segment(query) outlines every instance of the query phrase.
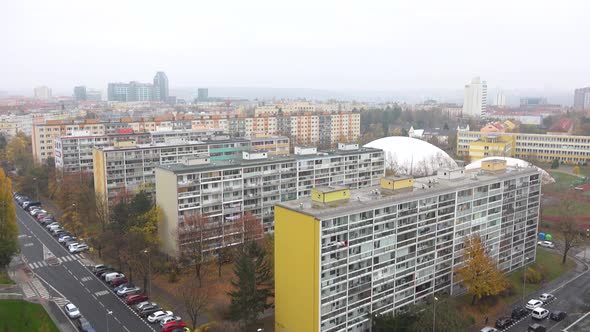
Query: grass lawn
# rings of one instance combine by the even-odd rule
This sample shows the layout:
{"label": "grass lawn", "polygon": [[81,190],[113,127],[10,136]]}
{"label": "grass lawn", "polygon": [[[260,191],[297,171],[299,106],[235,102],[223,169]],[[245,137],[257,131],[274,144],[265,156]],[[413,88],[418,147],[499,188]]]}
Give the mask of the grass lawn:
{"label": "grass lawn", "polygon": [[[578,202],[574,201],[572,207],[574,216],[585,216],[589,215],[590,209],[590,204],[586,203]],[[557,202],[553,204],[547,204],[542,206],[541,213],[543,215],[554,216],[558,216],[561,214],[559,202],[558,204]]]}
{"label": "grass lawn", "polygon": [[14,281],[10,279],[6,272],[7,271],[4,271],[0,270],[0,284],[14,284]]}
{"label": "grass lawn", "polygon": [[570,188],[571,184],[579,179],[578,177],[568,174],[553,170],[548,170],[551,176],[555,179],[555,183],[544,185],[542,190],[545,192],[554,193],[562,193]]}
{"label": "grass lawn", "polygon": [[0,300],[0,331],[28,331],[51,332],[57,332],[59,331],[44,309],[40,304],[35,304],[20,300]]}

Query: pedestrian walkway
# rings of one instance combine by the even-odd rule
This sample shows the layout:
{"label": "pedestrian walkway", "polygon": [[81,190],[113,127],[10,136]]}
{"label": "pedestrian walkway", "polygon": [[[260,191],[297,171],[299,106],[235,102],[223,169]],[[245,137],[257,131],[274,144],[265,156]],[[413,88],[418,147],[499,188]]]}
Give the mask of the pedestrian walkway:
{"label": "pedestrian walkway", "polygon": [[[88,265],[88,260],[85,258],[80,254],[72,254],[74,255],[70,255],[54,258],[58,265],[59,264],[67,262],[76,261],[81,261],[83,265]],[[44,267],[46,267],[52,265],[48,263],[48,260],[43,260],[41,261],[33,262],[28,264],[28,265],[32,271],[33,270]]]}

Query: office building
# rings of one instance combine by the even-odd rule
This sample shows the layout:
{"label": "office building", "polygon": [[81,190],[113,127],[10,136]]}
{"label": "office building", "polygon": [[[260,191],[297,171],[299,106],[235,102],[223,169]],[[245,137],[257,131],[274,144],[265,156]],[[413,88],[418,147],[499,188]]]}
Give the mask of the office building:
{"label": "office building", "polygon": [[86,100],[89,101],[102,101],[102,92],[98,90],[88,89],[86,91]]}
{"label": "office building", "polygon": [[167,103],[169,96],[169,87],[167,75],[163,72],[159,71],[161,72],[157,72],[153,80],[154,94],[154,99]]}
{"label": "office building", "polygon": [[225,229],[232,228],[233,221],[238,220],[244,213],[251,213],[259,218],[266,232],[272,232],[274,228],[274,205],[278,202],[309,196],[313,187],[320,185],[339,185],[354,189],[375,185],[384,174],[384,156],[382,150],[370,148],[359,148],[357,144],[340,144],[338,150],[318,152],[316,148],[297,148],[294,155],[278,157],[272,157],[265,153],[251,151],[243,153],[242,158],[228,161],[214,162],[213,160],[197,165],[184,164],[162,165],[156,169],[156,200],[162,210],[164,221],[159,230],[162,241],[162,250],[171,255],[178,255],[183,246],[196,239],[184,239],[180,241],[176,236],[179,223],[184,223],[186,217],[197,215],[206,216],[212,229],[203,240],[204,249],[208,251],[235,244],[236,239],[235,234],[226,234]]}
{"label": "office building", "polygon": [[496,97],[495,105],[498,107],[502,108],[506,107],[506,98],[505,94],[501,91],[498,91]]}
{"label": "office building", "polygon": [[52,98],[52,89],[46,86],[39,86],[34,89],[34,96],[36,99],[45,100]]}
{"label": "office building", "polygon": [[540,106],[547,105],[547,99],[542,97],[524,97],[520,99],[520,107],[525,107],[523,108],[532,107],[536,107]]}
{"label": "office building", "polygon": [[574,98],[574,108],[577,110],[589,110],[590,108],[590,87],[587,87],[583,88],[575,89]]}
{"label": "office building", "polygon": [[127,83],[108,83],[108,100],[111,101],[128,102],[149,101],[154,100],[154,85],[149,83],[142,83],[134,81]]}
{"label": "office building", "polygon": [[480,77],[476,77],[472,79],[471,83],[465,86],[464,96],[463,113],[462,111],[463,116],[475,117],[480,118],[485,118],[486,114],[487,104],[487,85],[486,81],[481,81]]}
{"label": "office building", "polygon": [[383,178],[379,186],[355,190],[333,186],[315,187],[310,197],[278,203],[275,207],[275,264],[275,332],[294,331],[369,331],[371,314],[392,313],[439,293],[460,294],[465,291],[455,272],[464,262],[464,238],[471,236],[481,236],[486,250],[502,271],[511,272],[536,259],[537,234],[539,215],[540,190],[539,173],[535,167],[509,168],[500,159],[483,164],[481,170],[448,169],[439,171],[436,176],[418,179],[406,178]]}
{"label": "office building", "polygon": [[198,95],[197,100],[200,101],[207,101],[209,97],[208,96],[208,88],[198,88]]}
{"label": "office building", "polygon": [[74,99],[77,101],[86,101],[87,99],[87,90],[85,86],[78,86],[74,87]]}
{"label": "office building", "polygon": [[85,120],[84,122],[80,122],[56,120],[49,120],[42,124],[33,125],[32,136],[32,147],[33,159],[35,163],[42,163],[46,162],[48,158],[54,158],[54,143],[56,138],[64,136],[70,136],[74,134],[83,131],[90,135],[105,135],[105,126],[97,120]]}

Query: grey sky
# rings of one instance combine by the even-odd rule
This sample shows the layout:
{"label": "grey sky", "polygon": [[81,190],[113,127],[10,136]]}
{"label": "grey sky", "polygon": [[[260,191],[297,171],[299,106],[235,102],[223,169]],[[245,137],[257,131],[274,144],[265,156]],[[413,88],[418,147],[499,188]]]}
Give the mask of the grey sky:
{"label": "grey sky", "polygon": [[77,83],[105,90],[108,81],[150,81],[157,70],[164,70],[171,79],[171,88],[205,86],[299,87],[329,89],[375,89],[460,88],[476,74],[486,79],[491,87],[516,88],[567,89],[590,84],[589,44],[590,18],[590,1],[497,0],[493,1],[393,1],[329,1],[325,0],[259,1],[189,0],[185,1],[117,0],[85,1],[51,0],[4,0],[0,10],[0,74],[0,90],[27,89],[43,84],[69,91]]}

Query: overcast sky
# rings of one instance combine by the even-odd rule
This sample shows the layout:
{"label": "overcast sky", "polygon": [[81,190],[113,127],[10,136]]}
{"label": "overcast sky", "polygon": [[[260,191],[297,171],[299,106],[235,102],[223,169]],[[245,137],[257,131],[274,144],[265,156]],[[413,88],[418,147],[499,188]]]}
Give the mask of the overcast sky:
{"label": "overcast sky", "polygon": [[445,0],[331,1],[324,0],[258,1],[189,0],[185,1],[117,0],[84,1],[56,0],[4,0],[0,9],[0,90],[28,89],[41,84],[71,92],[72,86],[81,84],[101,89],[110,81],[151,81],[157,69],[168,73],[171,88],[206,86],[288,87],[297,88],[389,90],[431,88],[460,89],[476,74],[487,80],[490,87],[515,88],[564,89],[590,85],[590,1],[555,0],[551,1],[536,0],[454,1]]}

